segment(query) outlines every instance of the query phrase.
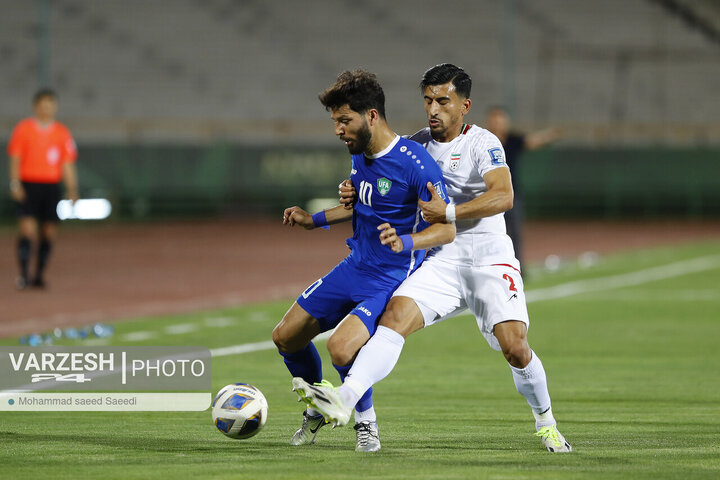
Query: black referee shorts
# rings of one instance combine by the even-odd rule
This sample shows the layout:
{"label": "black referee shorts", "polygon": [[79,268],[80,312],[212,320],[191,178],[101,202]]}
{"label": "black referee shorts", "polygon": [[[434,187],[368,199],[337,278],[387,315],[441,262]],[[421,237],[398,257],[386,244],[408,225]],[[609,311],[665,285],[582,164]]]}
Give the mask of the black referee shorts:
{"label": "black referee shorts", "polygon": [[21,217],[30,216],[34,217],[41,222],[54,222],[58,221],[57,210],[57,205],[61,198],[61,192],[59,183],[42,183],[22,182],[26,195],[25,201],[18,204],[18,215]]}

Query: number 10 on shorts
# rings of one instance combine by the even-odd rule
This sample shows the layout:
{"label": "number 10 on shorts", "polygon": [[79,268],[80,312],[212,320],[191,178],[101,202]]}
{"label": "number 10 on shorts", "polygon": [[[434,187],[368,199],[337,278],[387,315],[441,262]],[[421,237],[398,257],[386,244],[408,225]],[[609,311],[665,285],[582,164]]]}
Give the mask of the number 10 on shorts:
{"label": "number 10 on shorts", "polygon": [[322,279],[318,279],[317,281],[312,284],[302,293],[302,297],[306,299],[322,284]]}

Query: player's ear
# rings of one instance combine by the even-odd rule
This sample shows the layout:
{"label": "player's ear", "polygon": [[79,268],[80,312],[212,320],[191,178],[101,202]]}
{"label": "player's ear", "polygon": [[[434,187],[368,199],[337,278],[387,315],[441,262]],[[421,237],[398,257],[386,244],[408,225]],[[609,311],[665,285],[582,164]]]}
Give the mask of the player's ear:
{"label": "player's ear", "polygon": [[378,121],[379,117],[379,112],[375,109],[369,109],[367,113],[368,122],[370,126],[374,126],[377,121]]}
{"label": "player's ear", "polygon": [[471,107],[472,102],[471,99],[467,98],[463,100],[462,105],[462,111],[463,115],[467,114],[469,111]]}

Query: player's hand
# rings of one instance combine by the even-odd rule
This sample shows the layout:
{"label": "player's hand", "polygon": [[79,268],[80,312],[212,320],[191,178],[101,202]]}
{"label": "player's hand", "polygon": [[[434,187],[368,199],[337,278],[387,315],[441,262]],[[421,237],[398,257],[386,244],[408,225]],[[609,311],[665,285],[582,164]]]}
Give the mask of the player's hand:
{"label": "player's hand", "polygon": [[446,217],[445,215],[447,204],[440,196],[431,182],[427,182],[427,187],[431,195],[431,199],[426,202],[421,199],[417,200],[420,207],[424,218],[430,224],[446,222]]}
{"label": "player's hand", "polygon": [[315,228],[315,226],[311,215],[299,207],[297,205],[284,210],[283,217],[283,224],[286,225],[295,226],[296,224],[301,226],[308,230]]}
{"label": "player's hand", "polygon": [[403,250],[403,242],[396,233],[396,229],[392,227],[389,223],[383,223],[376,228],[381,232],[379,236],[382,245],[387,245],[391,248],[393,252],[398,253]]}
{"label": "player's hand", "polygon": [[18,183],[19,184],[14,184],[11,188],[10,195],[11,193],[11,198],[15,201],[19,203],[23,203],[26,198],[26,193],[24,188],[22,184]]}
{"label": "player's hand", "polygon": [[66,194],[66,197],[71,203],[73,206],[79,200],[79,196],[77,191],[71,191]]}
{"label": "player's hand", "polygon": [[338,192],[340,199],[340,204],[344,205],[344,209],[352,209],[357,200],[357,193],[353,184],[350,179],[346,179],[338,185]]}

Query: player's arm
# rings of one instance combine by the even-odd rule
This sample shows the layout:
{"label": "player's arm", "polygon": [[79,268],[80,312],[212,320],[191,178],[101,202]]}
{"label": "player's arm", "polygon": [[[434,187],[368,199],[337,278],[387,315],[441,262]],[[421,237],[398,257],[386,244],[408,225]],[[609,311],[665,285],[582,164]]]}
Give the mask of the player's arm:
{"label": "player's arm", "polygon": [[[483,178],[488,190],[467,203],[454,205],[455,219],[474,219],[487,217],[510,210],[513,205],[514,194],[509,169],[505,168],[496,168],[484,174]],[[438,196],[434,194],[429,202],[420,201],[419,203],[426,221],[430,223],[447,222],[448,205]],[[432,185],[428,185],[428,189],[432,189]]]}
{"label": "player's arm", "polygon": [[527,150],[534,150],[547,145],[557,140],[563,135],[559,128],[548,128],[525,135],[524,146]]}
{"label": "player's arm", "polygon": [[10,190],[11,197],[18,202],[24,202],[26,194],[20,179],[20,155],[10,155],[9,160],[9,168]]}
{"label": "player's arm", "polygon": [[450,243],[454,240],[456,231],[454,223],[437,223],[431,225],[419,232],[398,236],[396,230],[388,223],[384,223],[377,227],[380,232],[380,240],[382,245],[388,245],[395,253],[406,252],[413,250],[419,250],[431,248]]}
{"label": "player's arm", "polygon": [[342,205],[338,205],[332,208],[327,209],[312,215],[297,206],[290,207],[284,210],[283,219],[283,223],[292,226],[299,225],[308,230],[327,225],[335,224],[350,220],[353,214],[353,209],[347,209]]}
{"label": "player's arm", "polygon": [[77,172],[75,163],[70,161],[64,162],[62,167],[63,173],[63,180],[65,185],[66,191],[66,197],[74,203],[79,199],[78,191]]}

